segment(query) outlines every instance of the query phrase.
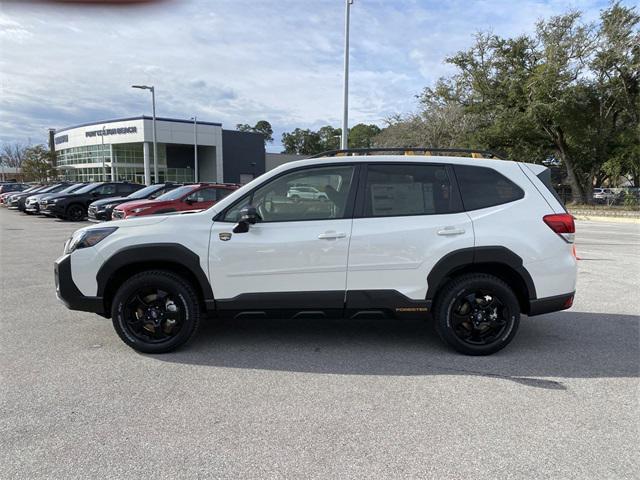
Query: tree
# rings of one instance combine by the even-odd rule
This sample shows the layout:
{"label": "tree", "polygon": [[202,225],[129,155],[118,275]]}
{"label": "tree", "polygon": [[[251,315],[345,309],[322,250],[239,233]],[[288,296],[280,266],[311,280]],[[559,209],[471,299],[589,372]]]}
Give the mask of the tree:
{"label": "tree", "polygon": [[22,173],[26,180],[42,182],[45,182],[53,178],[57,177],[57,172],[51,161],[51,151],[43,145],[36,145],[25,150],[24,159],[22,163]]}
{"label": "tree", "polygon": [[623,171],[637,179],[640,132],[638,121],[639,112],[640,38],[638,32],[638,14],[614,1],[602,14],[598,27],[581,23],[579,12],[572,12],[539,22],[534,34],[507,39],[488,33],[478,34],[472,47],[445,60],[457,69],[451,77],[441,79],[432,87],[425,88],[420,98],[421,112],[416,115],[392,118],[384,132],[376,138],[376,142],[389,144],[397,141],[424,146],[454,145],[501,151],[513,159],[540,163],[552,156],[562,161],[574,202],[590,202],[592,185],[599,182],[614,171]]}
{"label": "tree", "polygon": [[377,125],[373,124],[368,125],[361,123],[352,127],[349,131],[348,142],[349,148],[369,148],[373,146],[373,139],[379,134],[381,130]]}
{"label": "tree", "polygon": [[259,133],[263,135],[266,143],[273,143],[273,130],[271,125],[268,121],[264,120],[260,120],[253,127],[247,124],[237,124],[235,128],[239,131]]}
{"label": "tree", "polygon": [[296,128],[293,132],[289,133],[286,132],[282,134],[282,144],[285,149],[283,153],[306,155],[312,155],[323,151],[322,140],[318,132],[305,129]]}
{"label": "tree", "polygon": [[5,166],[15,168],[20,168],[25,157],[25,152],[28,148],[17,142],[14,143],[7,143],[3,144],[0,150],[0,159]]}

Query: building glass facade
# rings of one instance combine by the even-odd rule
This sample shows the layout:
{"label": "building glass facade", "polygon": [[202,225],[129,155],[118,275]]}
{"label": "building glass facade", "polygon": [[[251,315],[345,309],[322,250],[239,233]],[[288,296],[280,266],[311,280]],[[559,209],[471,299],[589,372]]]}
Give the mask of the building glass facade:
{"label": "building glass facade", "polygon": [[[125,180],[138,183],[144,183],[144,143],[136,143],[93,145],[83,146],[57,150],[57,166],[60,172],[60,176],[66,180],[84,182],[105,181],[121,181]],[[168,181],[182,183],[194,181],[194,172],[192,168],[167,168],[166,144],[158,144],[158,170],[160,183]],[[149,146],[150,165],[153,173],[153,147]]]}

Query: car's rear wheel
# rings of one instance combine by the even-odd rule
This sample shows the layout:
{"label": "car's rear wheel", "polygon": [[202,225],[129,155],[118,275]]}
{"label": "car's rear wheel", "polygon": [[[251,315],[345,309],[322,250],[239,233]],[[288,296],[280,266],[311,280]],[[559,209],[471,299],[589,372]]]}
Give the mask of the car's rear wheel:
{"label": "car's rear wheel", "polygon": [[71,204],[67,209],[66,214],[66,218],[71,221],[79,221],[83,220],[86,215],[85,210],[82,205],[76,204]]}
{"label": "car's rear wheel", "polygon": [[113,325],[120,338],[128,345],[138,351],[145,353],[163,353],[171,351],[186,343],[196,331],[200,320],[200,308],[197,296],[194,290],[186,280],[170,272],[164,271],[146,271],[135,275],[124,283],[117,292],[113,300],[112,307]]}
{"label": "car's rear wheel", "polygon": [[486,355],[494,353],[505,347],[514,337],[519,326],[520,310],[518,299],[506,283],[492,275],[476,273],[464,275],[453,280],[446,284],[438,296],[433,313],[437,331],[443,340],[459,352],[470,355]]}

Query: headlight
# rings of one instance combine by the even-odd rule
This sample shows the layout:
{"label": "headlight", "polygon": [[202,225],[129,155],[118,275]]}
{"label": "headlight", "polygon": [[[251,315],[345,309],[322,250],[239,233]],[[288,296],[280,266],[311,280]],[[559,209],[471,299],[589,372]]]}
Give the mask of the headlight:
{"label": "headlight", "polygon": [[59,199],[52,199],[47,202],[49,203],[57,203]]}
{"label": "headlight", "polygon": [[64,254],[69,254],[78,249],[92,247],[117,230],[119,227],[106,227],[102,228],[96,228],[83,231],[77,232],[65,243]]}
{"label": "headlight", "polygon": [[132,213],[139,213],[152,207],[140,207],[132,210]]}

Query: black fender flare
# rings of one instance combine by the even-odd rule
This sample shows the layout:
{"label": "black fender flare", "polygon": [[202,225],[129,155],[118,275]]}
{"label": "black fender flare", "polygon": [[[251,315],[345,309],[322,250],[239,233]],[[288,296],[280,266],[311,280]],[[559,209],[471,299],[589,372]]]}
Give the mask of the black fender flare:
{"label": "black fender flare", "polygon": [[456,250],[447,254],[435,264],[427,277],[427,281],[428,289],[426,299],[432,301],[436,295],[439,288],[445,278],[456,271],[469,266],[494,263],[502,264],[511,268],[521,277],[528,291],[529,300],[533,300],[537,299],[535,286],[532,277],[523,265],[523,259],[508,248],[501,246],[484,246],[482,247],[473,247]]}
{"label": "black fender flare", "polygon": [[180,244],[172,243],[155,243],[137,245],[126,247],[116,252],[102,265],[97,274],[98,296],[104,296],[109,281],[115,273],[122,268],[135,264],[155,262],[162,263],[170,262],[188,270],[195,278],[202,293],[207,307],[213,303],[213,292],[207,276],[200,265],[200,257],[193,251]]}

